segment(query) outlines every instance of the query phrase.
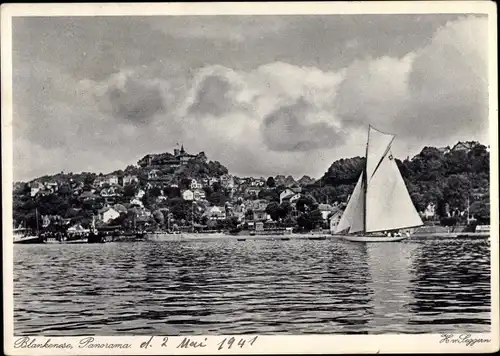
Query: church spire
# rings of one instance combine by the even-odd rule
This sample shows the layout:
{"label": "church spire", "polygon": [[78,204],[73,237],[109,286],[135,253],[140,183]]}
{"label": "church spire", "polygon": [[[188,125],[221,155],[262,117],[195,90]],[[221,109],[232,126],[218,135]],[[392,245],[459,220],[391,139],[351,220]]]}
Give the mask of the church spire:
{"label": "church spire", "polygon": [[182,143],[180,152],[181,154],[185,153],[185,151]]}

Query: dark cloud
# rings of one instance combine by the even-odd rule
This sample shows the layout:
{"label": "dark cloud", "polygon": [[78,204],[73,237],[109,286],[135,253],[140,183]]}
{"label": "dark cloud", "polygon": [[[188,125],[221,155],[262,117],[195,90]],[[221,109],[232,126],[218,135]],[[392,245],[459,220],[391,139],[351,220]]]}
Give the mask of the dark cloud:
{"label": "dark cloud", "polygon": [[109,88],[106,94],[107,99],[111,105],[111,112],[114,117],[128,120],[135,123],[147,123],[149,119],[165,110],[164,101],[160,87],[156,84],[147,84],[129,77],[125,82],[124,86],[120,87],[115,85]]}
{"label": "dark cloud", "polygon": [[315,114],[313,106],[301,98],[291,105],[283,106],[272,112],[264,118],[261,129],[265,142],[269,149],[276,151],[308,151],[321,148],[334,147],[341,144],[345,141],[336,129],[324,122],[312,122],[308,119]]}
{"label": "dark cloud", "polygon": [[231,84],[227,80],[220,76],[215,74],[204,77],[201,83],[197,89],[193,104],[189,107],[188,112],[195,115],[212,115],[216,117],[224,114],[233,108],[233,102],[228,96],[229,92],[231,88]]}

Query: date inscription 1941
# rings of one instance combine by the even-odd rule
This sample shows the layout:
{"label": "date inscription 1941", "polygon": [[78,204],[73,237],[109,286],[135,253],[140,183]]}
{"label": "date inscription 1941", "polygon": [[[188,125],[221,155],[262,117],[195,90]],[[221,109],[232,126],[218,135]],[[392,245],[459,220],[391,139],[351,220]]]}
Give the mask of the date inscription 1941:
{"label": "date inscription 1941", "polygon": [[225,338],[220,342],[218,344],[218,350],[223,350],[224,348],[231,349],[233,346],[242,348],[244,347],[246,343],[251,346],[254,344],[258,337],[259,336],[256,336],[250,339],[230,337],[231,338]]}

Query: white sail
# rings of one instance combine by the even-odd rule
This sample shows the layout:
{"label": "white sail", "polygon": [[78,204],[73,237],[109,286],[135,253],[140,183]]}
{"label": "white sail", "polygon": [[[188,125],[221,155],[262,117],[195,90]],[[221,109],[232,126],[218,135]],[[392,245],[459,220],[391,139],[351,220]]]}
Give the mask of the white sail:
{"label": "white sail", "polygon": [[371,232],[400,229],[419,226],[423,224],[421,219],[410,197],[389,145],[387,149],[377,164],[368,182],[366,192],[366,232]]}
{"label": "white sail", "polygon": [[395,136],[391,134],[387,134],[376,130],[370,126],[369,128],[367,149],[366,156],[366,174],[368,185],[381,160],[387,152]]}
{"label": "white sail", "polygon": [[357,200],[357,204],[354,205],[354,209],[352,217],[351,225],[348,233],[354,233],[364,231],[365,227],[365,198],[364,200],[365,183],[363,179],[361,181],[361,187],[360,189],[361,193]]}
{"label": "white sail", "polygon": [[[363,174],[361,174],[354,189],[353,193],[352,193],[345,210],[336,228],[335,232],[338,233],[348,229],[350,229],[349,231],[350,233],[353,226],[359,227],[360,221],[362,225],[363,225],[364,221],[363,212],[363,207],[359,210],[360,201],[364,206],[364,195]],[[362,226],[361,229],[362,231],[364,227]]]}

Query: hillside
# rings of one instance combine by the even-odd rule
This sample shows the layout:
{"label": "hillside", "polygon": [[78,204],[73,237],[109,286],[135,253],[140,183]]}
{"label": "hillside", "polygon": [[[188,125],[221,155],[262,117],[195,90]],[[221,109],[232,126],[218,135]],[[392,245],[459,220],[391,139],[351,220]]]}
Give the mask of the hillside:
{"label": "hillside", "polygon": [[[346,203],[363,169],[365,160],[361,156],[334,161],[323,176],[316,181],[306,175],[297,181],[291,176],[279,175],[266,179],[232,177],[225,166],[217,161],[209,161],[203,152],[193,155],[187,153],[183,150],[172,153],[145,155],[136,165],[104,175],[90,172],[74,173],[61,173],[40,177],[28,183],[14,183],[13,216],[16,223],[26,223],[30,226],[36,226],[35,211],[42,215],[48,215],[73,223],[89,224],[93,216],[101,215],[103,207],[116,205],[118,209],[137,215],[138,205],[145,219],[163,216],[159,211],[171,211],[179,221],[190,220],[195,213],[198,222],[209,205],[222,206],[259,198],[274,204],[280,204],[280,193],[290,186],[302,186],[302,196],[317,203]],[[442,218],[457,212],[463,213],[469,205],[470,211],[481,222],[489,222],[489,153],[484,145],[476,142],[470,142],[463,145],[457,144],[453,149],[426,147],[412,159],[396,160],[411,197],[417,209],[424,212],[429,204],[436,205],[436,214]],[[196,201],[200,211],[194,211],[189,200],[184,200],[182,194],[188,188],[198,195]]]}
{"label": "hillside", "polygon": [[[471,213],[476,213],[484,217],[489,208],[489,189],[490,157],[486,147],[478,142],[468,142],[468,147],[464,148],[456,145],[457,149],[439,149],[432,147],[426,147],[417,155],[411,159],[402,160],[396,160],[413,202],[419,211],[423,211],[429,203],[434,202],[437,206],[438,215],[444,216],[447,209],[463,211],[467,208],[468,202],[471,206]],[[306,190],[319,201],[335,201],[346,202],[354,187],[362,171],[365,159],[360,157],[341,159],[333,163],[321,178],[313,184],[307,186]]]}

